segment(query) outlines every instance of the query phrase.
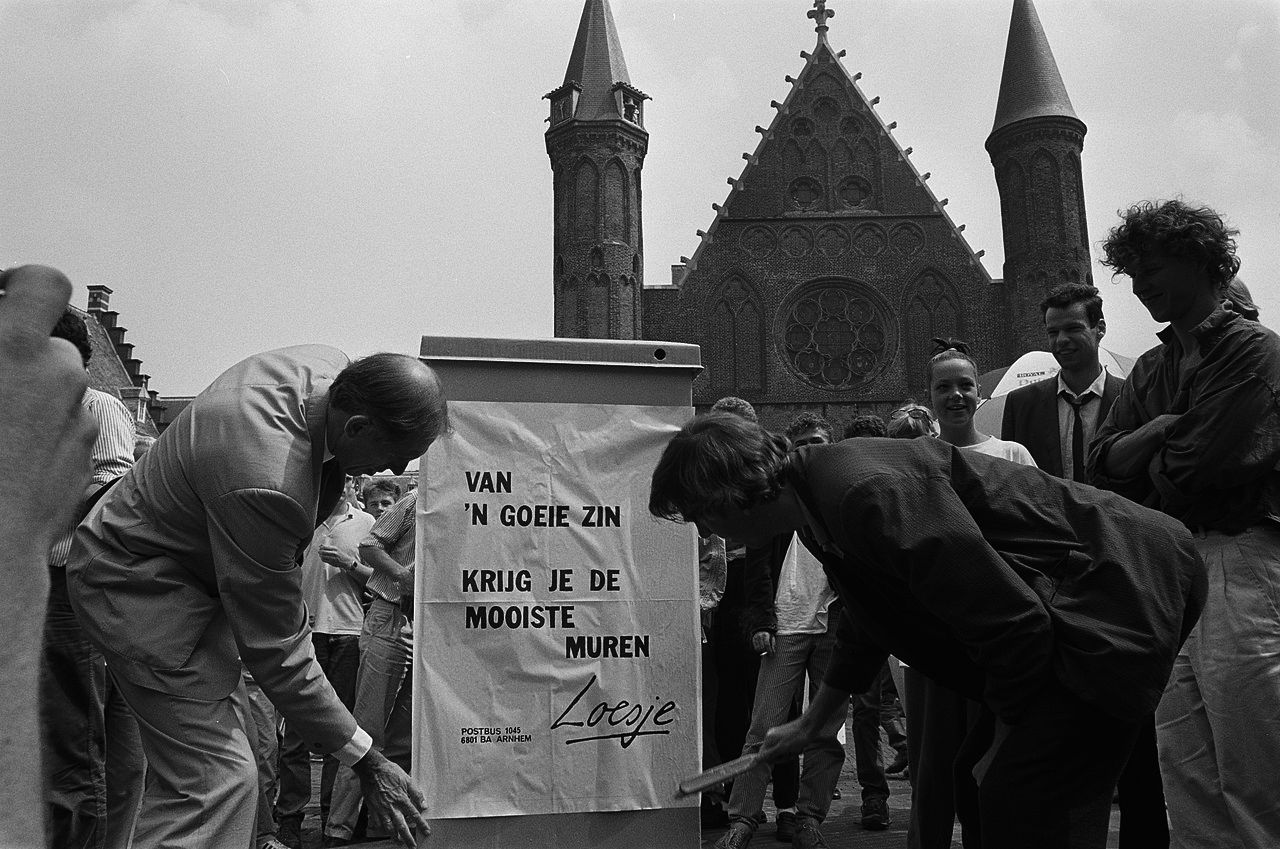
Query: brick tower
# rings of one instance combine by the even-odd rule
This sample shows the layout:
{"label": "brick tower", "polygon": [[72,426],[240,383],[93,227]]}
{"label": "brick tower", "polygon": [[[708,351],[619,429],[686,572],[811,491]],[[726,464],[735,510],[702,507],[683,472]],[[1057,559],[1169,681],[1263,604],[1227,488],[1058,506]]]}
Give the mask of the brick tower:
{"label": "brick tower", "polygon": [[994,127],[985,144],[994,168],[1001,201],[1005,253],[1004,278],[1014,330],[1010,357],[1044,346],[1042,319],[1037,306],[1051,287],[1066,282],[1092,282],[1080,157],[1086,126],[1075,114],[1032,0],[1014,0]]}
{"label": "brick tower", "polygon": [[649,136],[643,126],[643,101],[649,98],[631,85],[608,0],[586,0],[563,84],[545,96],[550,102],[550,127],[544,135],[554,180],[554,296],[555,336],[560,337],[641,339],[641,289],[643,281],[640,174]]}

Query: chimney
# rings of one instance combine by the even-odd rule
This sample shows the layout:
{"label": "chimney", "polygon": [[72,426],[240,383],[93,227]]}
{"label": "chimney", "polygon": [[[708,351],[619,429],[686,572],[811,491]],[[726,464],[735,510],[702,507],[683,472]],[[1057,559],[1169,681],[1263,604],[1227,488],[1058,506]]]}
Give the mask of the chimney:
{"label": "chimney", "polygon": [[99,313],[106,312],[109,307],[109,298],[113,291],[112,289],[104,285],[95,285],[87,286],[88,294],[88,301],[87,310],[91,313]]}

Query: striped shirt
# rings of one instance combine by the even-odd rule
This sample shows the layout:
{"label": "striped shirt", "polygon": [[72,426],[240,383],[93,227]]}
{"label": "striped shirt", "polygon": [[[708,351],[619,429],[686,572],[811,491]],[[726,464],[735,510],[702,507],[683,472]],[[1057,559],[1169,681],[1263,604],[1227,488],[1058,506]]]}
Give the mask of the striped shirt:
{"label": "striped shirt", "polygon": [[[378,518],[361,545],[380,548],[402,566],[412,566],[415,560],[416,550],[415,518],[417,499],[417,493],[415,489],[404,496]],[[400,598],[399,584],[393,577],[376,568],[365,586],[373,594],[389,602],[398,602]]]}
{"label": "striped shirt", "polygon": [[[99,486],[108,484],[128,471],[134,460],[135,424],[133,416],[125,405],[115,396],[89,387],[80,401],[98,427],[98,435],[91,450],[92,470],[92,483]],[[56,539],[49,553],[49,566],[57,568],[66,568],[75,527],[79,520],[78,514],[71,526]]]}

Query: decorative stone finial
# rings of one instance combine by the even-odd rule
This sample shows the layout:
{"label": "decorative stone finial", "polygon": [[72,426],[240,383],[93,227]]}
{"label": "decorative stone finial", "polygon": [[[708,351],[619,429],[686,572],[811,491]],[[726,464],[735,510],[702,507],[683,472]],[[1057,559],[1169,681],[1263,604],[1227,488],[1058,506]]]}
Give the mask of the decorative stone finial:
{"label": "decorative stone finial", "polygon": [[828,29],[827,20],[835,15],[835,11],[826,9],[826,0],[814,0],[814,8],[807,13],[807,17],[814,19],[816,23],[816,31],[820,34],[824,34]]}

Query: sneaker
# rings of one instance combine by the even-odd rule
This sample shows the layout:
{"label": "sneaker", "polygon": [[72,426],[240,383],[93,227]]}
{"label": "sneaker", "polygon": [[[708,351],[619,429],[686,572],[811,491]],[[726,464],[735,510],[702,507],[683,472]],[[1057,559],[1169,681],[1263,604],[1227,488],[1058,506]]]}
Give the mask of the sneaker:
{"label": "sneaker", "polygon": [[276,836],[277,842],[281,843],[287,849],[302,849],[302,832],[303,815],[293,814],[291,815],[282,815],[278,817],[278,831]]}
{"label": "sneaker", "polygon": [[290,849],[286,845],[276,838],[276,836],[272,835],[261,841],[256,844],[256,849]]}
{"label": "sneaker", "polygon": [[861,810],[861,827],[866,830],[886,830],[891,822],[886,799],[871,799],[863,802]]}
{"label": "sneaker", "polygon": [[798,820],[795,812],[789,811],[783,811],[778,813],[776,821],[776,837],[777,841],[787,843],[792,843],[796,833]]}
{"label": "sneaker", "polygon": [[714,849],[745,849],[752,839],[755,830],[753,826],[744,822],[739,821],[731,824],[728,832],[719,839],[714,845]]}
{"label": "sneaker", "polygon": [[828,845],[820,832],[817,821],[810,817],[798,817],[798,825],[793,844],[800,849],[828,849]]}
{"label": "sneaker", "polygon": [[905,773],[908,767],[908,759],[905,749],[897,753],[892,763],[887,766],[885,770],[886,775],[892,776]]}

